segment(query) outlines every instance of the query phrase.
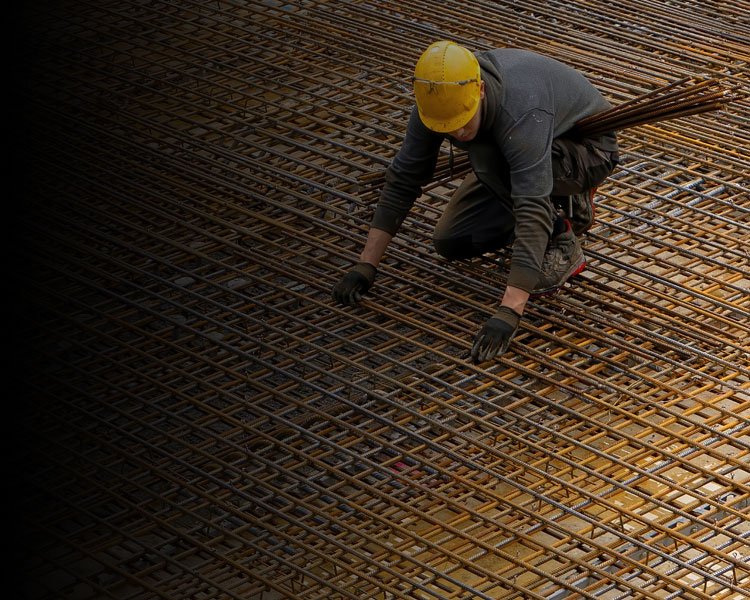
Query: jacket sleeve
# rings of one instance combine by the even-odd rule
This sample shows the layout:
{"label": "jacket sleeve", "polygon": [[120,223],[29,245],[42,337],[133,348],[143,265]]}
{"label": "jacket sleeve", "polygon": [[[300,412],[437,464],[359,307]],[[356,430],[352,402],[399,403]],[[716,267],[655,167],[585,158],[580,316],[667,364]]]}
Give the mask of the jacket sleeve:
{"label": "jacket sleeve", "polygon": [[421,122],[416,107],[414,107],[409,118],[405,138],[399,151],[386,171],[386,180],[370,226],[395,235],[425,185],[432,179],[443,137],[427,129]]}
{"label": "jacket sleeve", "polygon": [[538,280],[546,247],[551,233],[555,217],[555,210],[549,196],[552,190],[553,180],[551,149],[554,128],[552,114],[535,108],[526,114],[507,132],[505,139],[499,141],[510,170],[511,197],[513,202],[515,222],[515,236],[508,285],[531,292]]}

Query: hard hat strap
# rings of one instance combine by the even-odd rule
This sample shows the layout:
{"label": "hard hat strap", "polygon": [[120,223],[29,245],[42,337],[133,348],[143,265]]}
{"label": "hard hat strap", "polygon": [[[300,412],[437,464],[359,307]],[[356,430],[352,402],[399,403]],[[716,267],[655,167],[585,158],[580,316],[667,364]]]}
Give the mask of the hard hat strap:
{"label": "hard hat strap", "polygon": [[418,82],[427,84],[431,87],[435,85],[455,85],[462,86],[471,83],[475,82],[479,82],[479,79],[470,79],[458,81],[436,81],[414,77],[412,77],[412,83]]}

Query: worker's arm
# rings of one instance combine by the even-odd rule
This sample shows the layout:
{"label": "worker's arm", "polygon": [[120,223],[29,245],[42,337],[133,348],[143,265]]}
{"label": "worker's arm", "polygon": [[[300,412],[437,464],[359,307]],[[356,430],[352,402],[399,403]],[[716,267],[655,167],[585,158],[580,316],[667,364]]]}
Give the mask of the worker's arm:
{"label": "worker's arm", "polygon": [[512,309],[519,314],[522,315],[527,301],[530,296],[529,292],[523,290],[512,286],[508,286],[502,298],[501,305]]}
{"label": "worker's arm", "polygon": [[389,233],[383,230],[374,227],[370,229],[365,246],[359,258],[360,262],[365,262],[377,267],[385,252],[393,236]]}
{"label": "worker's arm", "polygon": [[519,288],[508,286],[503,296],[500,308],[484,325],[476,336],[471,352],[472,360],[476,363],[480,363],[505,353],[518,328],[526,303],[529,297],[529,293]]}
{"label": "worker's arm", "polygon": [[350,306],[356,305],[360,300],[362,295],[370,289],[377,273],[377,268],[393,236],[388,232],[372,227],[369,232],[367,240],[358,262],[334,287],[332,293],[333,298],[337,303]]}
{"label": "worker's arm", "polygon": [[416,199],[421,193],[422,187],[432,179],[443,137],[428,130],[420,120],[415,106],[410,116],[404,141],[398,153],[386,171],[385,182],[380,198],[375,210],[367,240],[358,262],[333,288],[333,299],[338,303],[346,305],[354,305],[373,284],[379,264],[392,238],[396,234]]}
{"label": "worker's arm", "polygon": [[551,144],[554,133],[553,115],[547,111],[532,108],[506,130],[498,129],[495,133],[497,143],[508,165],[515,220],[515,236],[507,285],[499,308],[482,327],[474,340],[470,357],[476,362],[483,362],[506,352],[517,330],[528,299],[539,278],[546,246],[552,233],[555,211],[549,196],[553,183],[552,179]]}

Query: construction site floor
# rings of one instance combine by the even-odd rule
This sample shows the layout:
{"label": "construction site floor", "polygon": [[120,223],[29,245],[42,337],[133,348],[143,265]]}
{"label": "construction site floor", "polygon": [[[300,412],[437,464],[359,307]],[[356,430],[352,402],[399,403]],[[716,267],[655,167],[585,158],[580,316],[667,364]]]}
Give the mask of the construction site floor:
{"label": "construction site floor", "polygon": [[474,2],[372,1],[105,0],[34,4],[23,9],[23,47],[16,53],[20,107],[11,112],[13,185],[9,286],[21,292],[9,319],[18,336],[11,362],[16,387],[9,465],[18,478],[11,491],[15,577],[25,599],[302,599],[306,600],[645,599],[724,600],[750,598],[750,101],[747,97],[708,113],[626,129],[619,134],[622,164],[598,190],[596,224],[582,239],[588,267],[555,296],[532,300],[507,354],[479,366],[467,360],[474,334],[495,308],[506,284],[508,252],[450,263],[434,253],[431,232],[459,179],[447,177],[427,187],[389,248],[373,288],[356,308],[335,306],[330,290],[361,252],[377,197],[376,182],[398,149],[412,104],[411,71],[423,48],[437,39],[451,39],[476,51],[511,45],[551,56],[581,70],[614,106],[682,78],[714,78],[747,92],[750,76],[750,3],[673,0]]}

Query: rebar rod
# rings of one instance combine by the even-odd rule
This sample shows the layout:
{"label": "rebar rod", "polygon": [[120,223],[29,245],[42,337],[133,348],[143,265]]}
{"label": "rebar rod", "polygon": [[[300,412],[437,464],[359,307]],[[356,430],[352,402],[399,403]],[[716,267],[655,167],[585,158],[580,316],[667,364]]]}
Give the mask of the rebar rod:
{"label": "rebar rod", "polygon": [[[345,598],[549,598],[742,598],[750,581],[750,471],[750,355],[745,341],[750,331],[748,102],[747,1],[721,6],[629,0],[622,7],[600,2],[451,3],[409,2],[145,2],[136,0],[29,9],[23,134],[15,138],[29,159],[13,234],[11,282],[25,293],[11,319],[21,328],[19,353],[26,370],[17,372],[29,397],[17,422],[22,504],[24,596],[31,598]],[[508,250],[453,264],[436,256],[430,238],[438,217],[469,167],[467,153],[442,148],[434,182],[426,187],[379,267],[375,286],[356,309],[333,305],[329,290],[360,254],[386,167],[399,148],[411,105],[410,72],[424,46],[443,37],[477,50],[509,45],[546,53],[582,71],[616,108],[616,118],[684,116],[620,131],[621,166],[599,189],[596,226],[582,239],[589,266],[556,296],[531,301],[508,354],[479,367],[466,360],[473,335],[498,302],[507,281]],[[721,110],[690,114],[720,101]]]}

